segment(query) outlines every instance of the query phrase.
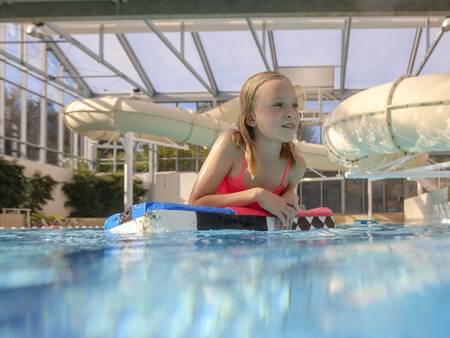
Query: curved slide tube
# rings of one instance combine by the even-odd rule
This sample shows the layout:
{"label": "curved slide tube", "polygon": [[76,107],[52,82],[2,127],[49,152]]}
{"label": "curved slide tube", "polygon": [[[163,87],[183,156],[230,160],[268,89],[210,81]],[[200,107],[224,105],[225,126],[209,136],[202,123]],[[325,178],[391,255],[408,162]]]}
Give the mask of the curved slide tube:
{"label": "curved slide tube", "polygon": [[[190,143],[203,146],[211,146],[219,134],[226,130],[233,128],[240,108],[238,99],[233,99],[205,113],[196,114],[189,111],[153,103],[146,99],[135,98],[104,97],[92,99],[76,100],[65,107],[64,114],[65,123],[71,129],[80,134],[95,140],[104,140],[108,141],[117,139],[126,132],[133,132],[135,138],[162,143]],[[325,146],[300,142],[298,144],[308,166],[315,169],[328,170],[338,170],[339,166],[328,158]]]}
{"label": "curved slide tube", "polygon": [[[329,156],[338,165],[372,168],[382,165],[383,162],[392,161],[405,155],[427,152],[444,151],[450,151],[450,73],[412,77],[402,76],[395,81],[360,92],[342,102],[325,121],[323,129],[323,140],[327,147]],[[426,161],[426,156],[414,158],[415,163],[408,163],[410,167],[423,165]]]}

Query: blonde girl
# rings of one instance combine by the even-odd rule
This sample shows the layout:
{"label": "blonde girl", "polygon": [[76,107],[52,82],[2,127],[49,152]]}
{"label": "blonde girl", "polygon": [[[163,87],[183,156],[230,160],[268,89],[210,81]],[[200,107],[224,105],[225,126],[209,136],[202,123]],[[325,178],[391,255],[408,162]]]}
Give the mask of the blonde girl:
{"label": "blonde girl", "polygon": [[277,72],[262,72],[254,75],[245,82],[240,91],[240,112],[237,125],[238,129],[225,132],[217,139],[202,167],[187,203],[192,204],[219,207],[247,207],[257,210],[265,210],[278,217],[282,227],[288,227],[298,210],[297,186],[306,169],[305,162],[293,142],[296,136],[300,121],[297,97],[293,86],[287,77]]}

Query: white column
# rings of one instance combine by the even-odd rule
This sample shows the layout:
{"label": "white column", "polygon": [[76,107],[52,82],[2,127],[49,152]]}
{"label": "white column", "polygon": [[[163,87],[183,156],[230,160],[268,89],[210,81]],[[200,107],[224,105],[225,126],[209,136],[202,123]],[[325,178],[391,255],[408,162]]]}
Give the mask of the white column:
{"label": "white column", "polygon": [[[47,147],[47,113],[48,115],[47,108],[47,83],[42,83],[41,91],[42,97],[40,101],[41,102],[40,109],[40,141],[39,146],[40,144],[39,157],[39,162],[46,163]],[[39,44],[40,52],[41,70],[47,73],[47,56],[46,49],[44,44]]]}
{"label": "white column", "polygon": [[148,165],[149,169],[148,173],[149,177],[149,183],[148,188],[149,190],[147,195],[149,199],[149,200],[154,201],[155,199],[155,194],[156,172],[156,145],[150,143],[149,148],[149,152],[148,157],[149,155]]}
{"label": "white column", "polygon": [[[5,142],[4,138],[5,134],[5,84],[3,80],[0,80],[0,155],[3,155],[5,152]],[[6,25],[0,25],[0,41],[6,41]],[[0,61],[0,77],[3,78],[5,77],[5,70],[4,63]],[[4,48],[6,46],[4,45],[0,47],[0,48]]]}
{"label": "white column", "polygon": [[372,195],[372,180],[368,179],[368,218],[371,219],[373,218],[373,214]]}
{"label": "white column", "polygon": [[93,141],[87,137],[84,137],[85,159],[86,158],[87,159],[87,163],[90,170],[93,170],[94,168],[94,164],[96,153],[96,143],[97,142]]}
{"label": "white column", "polygon": [[72,163],[73,169],[77,169],[78,159],[78,143],[79,145],[78,139],[79,135],[77,133],[73,132],[72,133],[72,145],[71,149],[72,153]]}
{"label": "white column", "polygon": [[134,156],[133,151],[133,136],[132,132],[126,132],[122,140],[122,143],[124,148],[125,154],[124,177],[124,210],[132,206],[133,202],[133,172],[134,174],[133,165]]}
{"label": "white column", "polygon": [[90,162],[90,166],[92,170],[95,170],[95,165],[97,158],[97,143],[99,142],[95,141],[89,140],[90,148],[90,159],[89,157]]}
{"label": "white column", "polygon": [[115,173],[117,170],[117,143],[115,140],[113,143],[113,172]]}
{"label": "white column", "polygon": [[199,163],[198,150],[199,146],[197,144],[195,147],[195,170],[197,174],[199,171]]}
{"label": "white column", "polygon": [[417,195],[419,195],[423,193],[423,189],[422,185],[420,181],[417,181]]}

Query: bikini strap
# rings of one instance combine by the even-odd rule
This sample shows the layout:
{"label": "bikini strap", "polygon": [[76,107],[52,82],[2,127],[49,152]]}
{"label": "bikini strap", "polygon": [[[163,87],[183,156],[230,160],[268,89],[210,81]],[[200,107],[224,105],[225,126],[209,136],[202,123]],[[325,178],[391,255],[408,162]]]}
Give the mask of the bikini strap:
{"label": "bikini strap", "polygon": [[291,161],[289,159],[285,169],[280,185],[280,186],[284,186],[285,181],[287,176],[288,176],[290,169],[291,165]]}

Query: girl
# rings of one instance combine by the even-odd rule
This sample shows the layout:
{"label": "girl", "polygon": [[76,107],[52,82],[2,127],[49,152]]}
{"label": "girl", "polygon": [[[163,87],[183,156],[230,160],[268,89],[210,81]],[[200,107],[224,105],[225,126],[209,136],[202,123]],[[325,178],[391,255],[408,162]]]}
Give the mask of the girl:
{"label": "girl", "polygon": [[240,113],[238,119],[238,129],[225,132],[217,139],[202,167],[187,202],[191,204],[219,207],[247,207],[259,210],[263,209],[277,216],[283,228],[289,227],[298,209],[297,186],[306,169],[305,162],[293,142],[300,122],[297,99],[295,90],[288,78],[278,72],[261,72],[250,77],[243,85],[240,92]]}

